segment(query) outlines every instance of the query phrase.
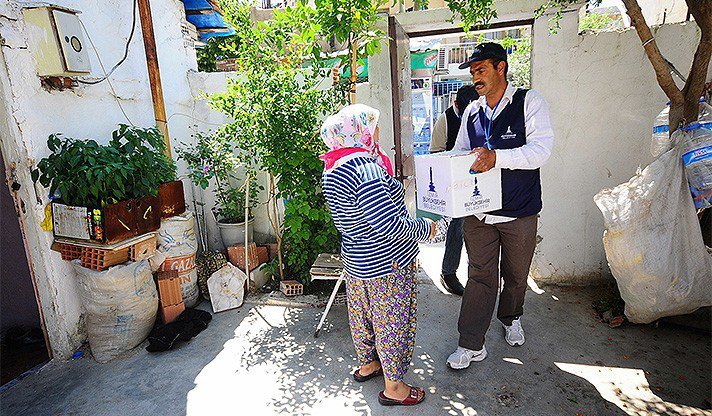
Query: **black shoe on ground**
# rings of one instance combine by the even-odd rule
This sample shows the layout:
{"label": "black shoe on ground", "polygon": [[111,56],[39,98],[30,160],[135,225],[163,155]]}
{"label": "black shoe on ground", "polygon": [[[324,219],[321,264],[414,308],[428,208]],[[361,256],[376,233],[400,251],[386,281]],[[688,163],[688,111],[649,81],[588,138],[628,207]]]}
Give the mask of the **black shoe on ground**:
{"label": "black shoe on ground", "polygon": [[464,292],[464,288],[460,282],[455,274],[450,274],[446,275],[441,275],[440,281],[447,291],[458,296],[462,296]]}

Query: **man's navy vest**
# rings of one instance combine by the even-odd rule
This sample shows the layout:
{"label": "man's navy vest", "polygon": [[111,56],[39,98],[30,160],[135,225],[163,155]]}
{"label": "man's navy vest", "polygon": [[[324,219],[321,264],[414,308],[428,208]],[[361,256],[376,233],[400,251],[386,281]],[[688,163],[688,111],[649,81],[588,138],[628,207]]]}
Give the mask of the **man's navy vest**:
{"label": "man's navy vest", "polygon": [[[534,215],[540,212],[542,207],[540,175],[539,169],[528,170],[518,169],[502,169],[501,175],[502,183],[502,209],[486,214],[516,218],[520,218]],[[526,136],[524,106],[527,89],[518,89],[514,94],[512,100],[492,122],[490,142],[492,149],[512,149],[526,145]],[[485,146],[485,127],[487,123],[483,107],[478,112],[470,115],[467,126],[471,149]]]}

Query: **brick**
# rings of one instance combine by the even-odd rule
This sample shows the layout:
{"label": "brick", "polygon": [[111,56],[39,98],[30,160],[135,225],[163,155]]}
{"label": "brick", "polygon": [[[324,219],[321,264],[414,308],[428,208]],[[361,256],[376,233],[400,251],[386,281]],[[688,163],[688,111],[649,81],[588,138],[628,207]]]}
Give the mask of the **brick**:
{"label": "brick", "polygon": [[62,243],[60,246],[60,251],[62,260],[69,261],[76,259],[81,258],[82,252],[82,247],[69,244]]}
{"label": "brick", "polygon": [[269,261],[268,247],[266,246],[259,246],[255,249],[257,250],[258,264],[259,265],[266,263]]}
{"label": "brick", "polygon": [[185,309],[185,304],[181,300],[180,304],[174,305],[165,306],[161,305],[161,315],[164,323],[169,323],[175,321]]}
{"label": "brick", "polygon": [[291,280],[286,281],[280,281],[280,289],[285,296],[294,296],[303,294],[303,285],[297,281]]}
{"label": "brick", "polygon": [[158,285],[159,295],[162,305],[167,306],[178,305],[183,303],[183,300],[181,292],[181,281],[180,276],[177,270],[172,270],[168,271],[163,271],[158,273]]}
{"label": "brick", "polygon": [[112,266],[127,262],[129,259],[129,247],[117,250],[110,250],[91,247],[82,247],[81,265],[87,268],[100,271],[105,270]]}
{"label": "brick", "polygon": [[[233,246],[227,248],[229,262],[244,271],[245,271],[245,250],[244,245],[237,245]],[[251,243],[248,247],[249,261],[250,271],[256,269],[259,265],[259,259],[257,253],[257,248],[255,243]]]}

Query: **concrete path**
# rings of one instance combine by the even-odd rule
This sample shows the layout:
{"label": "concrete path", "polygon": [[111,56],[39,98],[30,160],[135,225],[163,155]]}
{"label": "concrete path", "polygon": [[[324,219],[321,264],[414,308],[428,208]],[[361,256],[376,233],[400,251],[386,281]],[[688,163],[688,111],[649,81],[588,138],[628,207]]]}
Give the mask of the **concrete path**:
{"label": "concrete path", "polygon": [[262,415],[281,414],[338,415],[652,415],[657,414],[712,415],[710,411],[700,409],[711,395],[710,335],[670,326],[660,327],[629,325],[613,330],[593,319],[591,288],[545,288],[528,291],[524,323],[528,341],[523,347],[511,348],[504,342],[502,328],[494,321],[487,336],[488,359],[458,373],[445,367],[445,359],[456,348],[459,298],[444,294],[425,272],[435,275],[442,247],[430,247],[422,255],[424,271],[419,275],[420,287],[417,345],[407,381],[424,387],[429,394],[424,403],[414,409],[381,407],[375,397],[383,387],[381,379],[359,384],[350,379],[355,360],[344,306],[335,306],[319,339],[312,336],[321,311],[313,308],[291,308],[275,306],[249,306],[215,315],[210,327],[193,340],[167,353],[149,354],[141,347],[110,363],[100,365],[89,358],[68,362],[54,361],[0,394],[0,414],[5,415]]}

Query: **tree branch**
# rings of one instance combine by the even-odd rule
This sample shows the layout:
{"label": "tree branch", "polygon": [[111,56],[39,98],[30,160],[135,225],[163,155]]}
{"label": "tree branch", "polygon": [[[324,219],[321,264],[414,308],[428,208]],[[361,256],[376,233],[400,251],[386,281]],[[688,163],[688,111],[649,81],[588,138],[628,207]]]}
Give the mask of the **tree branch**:
{"label": "tree branch", "polygon": [[690,72],[682,92],[685,98],[684,118],[688,123],[697,119],[698,107],[697,102],[699,98],[703,93],[709,65],[712,54],[712,18],[712,2],[704,0],[687,0],[688,9],[701,31],[701,38],[694,56]]}
{"label": "tree branch", "polygon": [[666,95],[672,103],[682,104],[684,97],[682,93],[676,85],[670,73],[670,70],[658,47],[649,27],[636,0],[622,0],[633,25],[641,41],[645,44],[644,48],[648,58],[652,65],[655,72],[658,83]]}

